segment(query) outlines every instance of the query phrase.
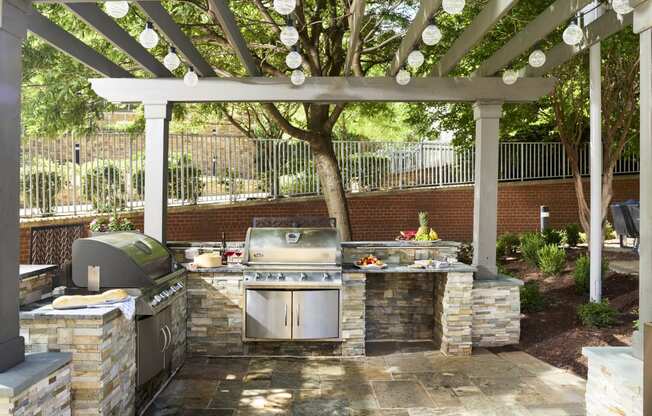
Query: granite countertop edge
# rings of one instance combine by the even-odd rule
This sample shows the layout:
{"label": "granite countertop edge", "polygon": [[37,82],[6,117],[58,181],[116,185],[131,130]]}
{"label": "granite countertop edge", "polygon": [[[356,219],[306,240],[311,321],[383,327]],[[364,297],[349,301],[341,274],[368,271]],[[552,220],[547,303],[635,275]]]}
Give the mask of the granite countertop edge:
{"label": "granite countertop edge", "polygon": [[19,279],[22,280],[32,277],[47,273],[53,271],[54,271],[59,267],[56,265],[40,265],[24,264],[19,265]]}
{"label": "granite countertop edge", "polygon": [[36,309],[27,311],[20,311],[20,319],[31,320],[41,319],[50,320],[72,319],[89,320],[100,320],[106,322],[123,314],[117,306],[110,306],[94,308],[59,310],[52,309],[51,305],[46,305]]}

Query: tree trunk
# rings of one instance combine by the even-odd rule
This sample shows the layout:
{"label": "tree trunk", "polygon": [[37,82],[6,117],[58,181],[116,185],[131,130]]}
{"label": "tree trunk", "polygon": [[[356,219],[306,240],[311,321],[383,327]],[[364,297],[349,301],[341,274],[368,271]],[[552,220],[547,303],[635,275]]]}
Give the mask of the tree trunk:
{"label": "tree trunk", "polygon": [[335,153],[333,149],[331,136],[321,135],[314,137],[310,142],[315,165],[327,207],[329,216],[336,219],[338,228],[342,241],[350,241],[352,236],[348,206],[344,189],[341,175]]}

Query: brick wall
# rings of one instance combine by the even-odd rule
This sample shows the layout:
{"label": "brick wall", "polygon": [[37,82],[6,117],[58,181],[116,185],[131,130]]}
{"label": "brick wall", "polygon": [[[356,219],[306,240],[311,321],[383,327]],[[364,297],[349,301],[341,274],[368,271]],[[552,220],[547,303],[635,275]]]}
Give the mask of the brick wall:
{"label": "brick wall", "polygon": [[[472,238],[473,204],[473,186],[461,186],[448,188],[413,190],[351,195],[349,200],[354,240],[379,240],[394,239],[400,230],[418,228],[417,213],[422,210],[430,212],[431,226],[439,232],[441,238],[449,240],[468,241]],[[219,241],[224,231],[228,240],[243,240],[247,229],[255,216],[326,215],[327,211],[323,199],[316,197],[308,197],[271,201],[254,201],[233,205],[211,205],[171,208],[169,212],[168,239],[173,240]],[[500,234],[510,231],[517,232],[537,229],[539,222],[539,205],[549,205],[552,227],[578,222],[577,204],[573,183],[569,180],[544,181],[500,184],[499,191],[498,227]],[[29,228],[47,223],[89,223],[92,217],[28,221],[21,223],[21,262],[27,262],[29,250]],[[614,184],[614,201],[639,198],[639,176],[616,177]],[[128,215],[138,228],[142,230],[142,212]]]}

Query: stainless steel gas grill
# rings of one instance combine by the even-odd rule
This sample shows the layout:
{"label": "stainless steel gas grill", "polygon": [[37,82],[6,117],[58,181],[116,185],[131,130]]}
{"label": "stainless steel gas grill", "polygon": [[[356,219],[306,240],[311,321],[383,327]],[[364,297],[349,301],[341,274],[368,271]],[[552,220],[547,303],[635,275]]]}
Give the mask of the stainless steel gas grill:
{"label": "stainless steel gas grill", "polygon": [[250,228],[247,233],[243,263],[245,267],[244,277],[245,297],[245,340],[293,340],[340,339],[342,271],[342,260],[340,238],[335,228]]}
{"label": "stainless steel gas grill", "polygon": [[138,386],[142,385],[164,370],[170,370],[172,357],[169,348],[172,344],[172,318],[170,305],[176,299],[185,295],[185,269],[179,268],[167,248],[154,239],[136,232],[120,232],[75,240],[72,249],[72,277],[74,284],[88,292],[96,292],[116,288],[123,288],[136,298],[137,354]]}

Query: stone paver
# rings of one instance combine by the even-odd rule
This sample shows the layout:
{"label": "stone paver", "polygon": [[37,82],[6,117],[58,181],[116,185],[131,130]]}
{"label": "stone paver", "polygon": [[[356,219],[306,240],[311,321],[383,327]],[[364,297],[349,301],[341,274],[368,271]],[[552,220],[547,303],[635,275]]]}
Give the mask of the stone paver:
{"label": "stone paver", "polygon": [[480,348],[472,357],[445,357],[435,345],[389,343],[385,345],[374,343],[372,356],[364,358],[191,358],[147,411],[148,416],[180,415],[217,416],[281,415],[294,416],[406,416],[578,416],[584,414],[584,379],[556,368],[520,351],[494,353]]}

